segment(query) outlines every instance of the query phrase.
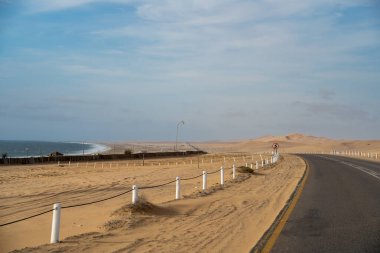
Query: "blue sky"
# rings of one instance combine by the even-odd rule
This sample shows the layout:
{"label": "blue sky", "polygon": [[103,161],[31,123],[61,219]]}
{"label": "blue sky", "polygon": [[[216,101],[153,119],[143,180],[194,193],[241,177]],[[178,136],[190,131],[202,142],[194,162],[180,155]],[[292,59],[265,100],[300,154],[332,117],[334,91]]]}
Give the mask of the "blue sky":
{"label": "blue sky", "polygon": [[380,139],[380,6],[375,1],[351,0],[292,0],[288,1],[202,0],[191,1],[147,0],[113,0],[109,1],[81,0],[58,1],[54,0],[1,0],[0,6],[0,139],[59,140],[174,140],[178,121],[185,120],[180,132],[181,138],[189,140],[244,139],[270,134],[279,135],[296,132],[336,138]]}

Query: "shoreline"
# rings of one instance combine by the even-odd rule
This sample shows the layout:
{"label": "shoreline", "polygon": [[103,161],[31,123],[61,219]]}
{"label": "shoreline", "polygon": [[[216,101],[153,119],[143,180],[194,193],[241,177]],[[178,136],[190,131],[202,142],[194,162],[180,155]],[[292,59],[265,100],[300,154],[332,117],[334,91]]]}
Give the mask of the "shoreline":
{"label": "shoreline", "polygon": [[[55,142],[53,143],[68,144],[77,144],[82,145],[84,144],[89,146],[85,149],[80,150],[64,153],[66,152],[62,152],[64,156],[72,156],[91,155],[100,154],[108,151],[113,149],[108,145],[92,142]],[[49,157],[50,153],[45,153],[47,154],[31,155],[18,155],[12,156],[14,155],[9,155],[8,158],[34,158],[45,157]]]}

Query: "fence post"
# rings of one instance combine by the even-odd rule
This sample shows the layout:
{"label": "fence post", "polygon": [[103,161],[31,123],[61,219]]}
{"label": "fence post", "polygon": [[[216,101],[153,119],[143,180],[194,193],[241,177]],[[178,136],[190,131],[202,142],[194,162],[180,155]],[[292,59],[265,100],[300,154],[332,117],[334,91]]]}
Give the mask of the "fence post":
{"label": "fence post", "polygon": [[224,168],[225,167],[221,166],[220,171],[220,179],[221,181],[220,182],[223,187],[224,183]]}
{"label": "fence post", "polygon": [[60,220],[61,203],[57,203],[53,205],[53,209],[52,226],[50,243],[58,243],[59,241]]}
{"label": "fence post", "polygon": [[236,177],[236,166],[234,162],[233,164],[233,179],[237,178]]}
{"label": "fence post", "polygon": [[177,176],[176,179],[176,196],[175,198],[176,200],[180,199],[180,177]]}
{"label": "fence post", "polygon": [[261,167],[264,167],[264,160],[261,160],[262,164]]}
{"label": "fence post", "polygon": [[207,187],[207,172],[205,171],[201,172],[203,173],[203,177],[202,175],[203,181],[202,186],[202,190],[205,191]]}
{"label": "fence post", "polygon": [[138,189],[137,185],[133,185],[132,188],[132,204],[135,205],[137,203],[138,199]]}
{"label": "fence post", "polygon": [[258,165],[259,167],[258,162],[258,161],[256,161],[256,170],[258,170]]}

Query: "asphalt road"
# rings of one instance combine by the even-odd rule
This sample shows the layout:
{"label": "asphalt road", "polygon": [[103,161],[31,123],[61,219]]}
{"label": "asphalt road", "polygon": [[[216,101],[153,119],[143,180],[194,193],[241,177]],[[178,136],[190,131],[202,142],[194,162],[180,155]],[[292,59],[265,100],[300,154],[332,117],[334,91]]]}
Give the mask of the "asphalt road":
{"label": "asphalt road", "polygon": [[298,202],[276,242],[271,252],[277,253],[296,252],[338,252],[353,253],[363,252],[380,253],[380,163],[371,162],[336,156],[300,155],[308,162],[310,170],[306,185]]}

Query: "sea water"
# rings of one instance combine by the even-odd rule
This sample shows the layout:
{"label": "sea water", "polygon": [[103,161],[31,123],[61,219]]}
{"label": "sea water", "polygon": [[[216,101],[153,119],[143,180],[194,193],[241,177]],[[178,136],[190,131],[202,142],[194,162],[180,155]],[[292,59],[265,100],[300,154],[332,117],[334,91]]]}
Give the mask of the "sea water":
{"label": "sea water", "polygon": [[69,142],[59,142],[37,141],[20,141],[4,140],[0,140],[0,159],[3,154],[7,154],[7,157],[16,157],[47,156],[53,152],[59,152],[65,155],[72,155],[93,154],[102,152],[109,149],[107,146],[99,144],[91,143]]}

